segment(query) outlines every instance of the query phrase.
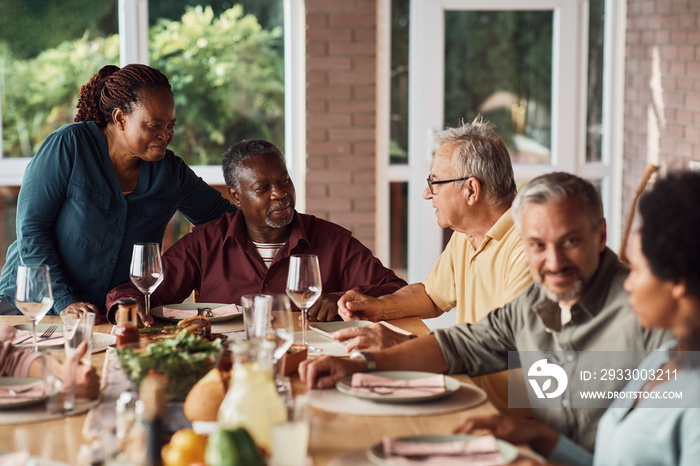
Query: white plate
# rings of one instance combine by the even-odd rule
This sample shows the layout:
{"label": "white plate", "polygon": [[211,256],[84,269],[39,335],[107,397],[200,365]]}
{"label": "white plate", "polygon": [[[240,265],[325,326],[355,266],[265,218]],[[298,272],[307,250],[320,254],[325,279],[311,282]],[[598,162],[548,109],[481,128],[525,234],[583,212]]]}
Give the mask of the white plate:
{"label": "white plate", "polygon": [[[436,443],[441,442],[464,441],[475,440],[479,436],[469,435],[435,435],[433,436],[426,436],[404,437],[399,438],[398,440]],[[373,463],[380,466],[384,466],[391,465],[385,459],[382,442],[367,449],[367,457]],[[501,455],[507,464],[517,459],[518,451],[516,447],[508,442],[497,439],[497,445]]]}
{"label": "white plate", "polygon": [[[163,307],[179,310],[190,310],[195,311],[199,308],[203,308],[207,307],[213,309],[219,308],[227,305],[228,304],[216,303],[180,303],[176,304],[171,304],[163,306],[159,306],[152,309],[153,316],[166,321],[176,323],[183,319],[174,317],[167,317],[163,315]],[[210,318],[210,322],[215,323],[222,322],[234,319],[242,315],[242,307],[237,306],[239,313],[225,316]]]}
{"label": "white plate", "polygon": [[[459,390],[461,383],[456,379],[449,376],[445,376],[445,392],[436,394],[408,397],[395,396],[391,395],[369,394],[358,393],[352,390],[351,383],[352,375],[342,379],[336,383],[336,388],[342,393],[359,398],[365,399],[376,402],[387,403],[415,403],[433,400],[447,396]],[[427,372],[411,371],[378,371],[371,374],[384,377],[394,380],[404,380],[429,377],[434,376],[439,374]]]}
{"label": "white plate", "polygon": [[[106,350],[111,345],[116,344],[116,336],[103,333],[93,332],[92,339],[92,354]],[[40,340],[39,350],[60,347],[64,345],[64,338],[58,338],[54,340],[45,341],[42,345]],[[37,324],[37,335],[41,335],[46,328],[54,324]],[[13,326],[19,329],[31,331],[32,324],[19,324]],[[33,348],[32,340],[31,339],[17,346],[24,348]],[[62,333],[62,326],[58,325],[55,333]]]}
{"label": "white plate", "polygon": [[361,327],[373,324],[375,322],[367,321],[340,321],[336,322],[317,322],[309,323],[309,327],[316,332],[334,341],[331,334],[336,331],[347,328],[356,327]]}
{"label": "white plate", "polygon": [[[57,327],[53,334],[60,334],[63,332],[62,325],[54,324],[37,324],[36,329],[39,350],[43,349],[60,347],[64,345],[64,338],[60,338],[50,339],[42,342],[42,341],[39,337],[48,327],[55,326]],[[24,324],[17,324],[12,326],[18,329],[32,332],[32,323],[26,323]],[[33,341],[30,337],[30,339],[16,346],[24,348],[33,348]]]}
{"label": "white plate", "polygon": [[[29,399],[21,399],[16,401],[10,398],[0,398],[0,410],[9,409],[13,409],[38,404],[44,401],[45,397],[42,393],[42,396]],[[41,382],[41,379],[29,378],[5,377],[0,377],[0,386],[15,385],[22,385]]]}

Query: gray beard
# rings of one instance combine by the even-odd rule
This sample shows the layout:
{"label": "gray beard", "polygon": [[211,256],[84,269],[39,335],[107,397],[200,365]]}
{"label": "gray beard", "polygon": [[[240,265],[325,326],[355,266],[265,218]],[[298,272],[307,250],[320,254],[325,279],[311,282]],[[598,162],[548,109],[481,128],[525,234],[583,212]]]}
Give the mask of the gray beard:
{"label": "gray beard", "polygon": [[573,299],[580,295],[584,288],[586,284],[582,278],[579,278],[576,282],[573,288],[569,291],[563,294],[559,295],[554,293],[547,288],[544,284],[540,284],[540,286],[543,290],[547,298],[553,302],[568,301]]}

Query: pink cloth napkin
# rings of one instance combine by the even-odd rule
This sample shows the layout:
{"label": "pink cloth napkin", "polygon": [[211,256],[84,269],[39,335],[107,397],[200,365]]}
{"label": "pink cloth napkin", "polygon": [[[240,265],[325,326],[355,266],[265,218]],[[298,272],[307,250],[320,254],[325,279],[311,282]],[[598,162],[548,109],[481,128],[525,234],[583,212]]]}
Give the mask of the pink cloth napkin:
{"label": "pink cloth napkin", "polygon": [[[58,346],[63,344],[63,334],[59,332],[55,332],[51,335],[50,339],[46,339],[42,340],[39,336],[44,332],[37,331],[37,340],[38,346]],[[21,341],[21,345],[33,345],[32,331],[28,330],[15,329],[15,332],[13,340],[13,344],[16,344]]]}
{"label": "pink cloth napkin", "polygon": [[363,394],[390,395],[400,397],[407,397],[437,395],[445,392],[445,380],[443,375],[439,374],[432,376],[423,378],[396,380],[368,373],[356,373],[352,375],[351,386],[352,391]]}
{"label": "pink cloth napkin", "polygon": [[[182,319],[190,317],[196,316],[198,312],[196,309],[187,310],[175,309],[166,307],[162,307],[162,312],[165,317]],[[212,317],[222,317],[240,314],[240,312],[235,304],[230,304],[228,305],[211,309]]]}
{"label": "pink cloth napkin", "polygon": [[384,437],[383,444],[384,459],[390,464],[403,465],[411,465],[415,464],[448,466],[453,465],[488,466],[502,465],[506,462],[499,451],[495,437],[488,435],[473,440],[438,442],[427,442],[395,439]]}
{"label": "pink cloth napkin", "polygon": [[383,325],[387,328],[397,333],[405,335],[411,335],[411,332],[407,331],[388,322],[384,321],[380,321],[379,323]]}
{"label": "pink cloth napkin", "polygon": [[[39,399],[44,396],[44,389],[42,380],[30,384],[14,385],[8,385],[0,386],[0,405],[5,404],[13,404],[13,403]],[[20,393],[16,396],[13,396],[10,392],[11,388],[17,391],[21,391],[26,389],[29,388],[28,391]]]}

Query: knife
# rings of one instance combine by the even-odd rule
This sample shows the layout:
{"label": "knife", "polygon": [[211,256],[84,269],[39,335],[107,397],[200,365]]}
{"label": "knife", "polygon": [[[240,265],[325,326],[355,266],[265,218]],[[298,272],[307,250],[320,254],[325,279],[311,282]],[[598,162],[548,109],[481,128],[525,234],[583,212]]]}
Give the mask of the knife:
{"label": "knife", "polygon": [[[64,336],[62,335],[46,338],[37,337],[37,343],[39,343],[45,341],[64,338]],[[32,339],[32,335],[18,342],[13,343],[14,346],[20,345],[28,340]]]}

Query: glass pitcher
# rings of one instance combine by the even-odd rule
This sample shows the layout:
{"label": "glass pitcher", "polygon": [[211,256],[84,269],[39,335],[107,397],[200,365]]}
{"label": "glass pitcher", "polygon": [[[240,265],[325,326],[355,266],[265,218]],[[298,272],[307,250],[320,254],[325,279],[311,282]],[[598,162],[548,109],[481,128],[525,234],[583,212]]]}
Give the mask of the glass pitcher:
{"label": "glass pitcher", "polygon": [[258,446],[270,453],[271,441],[270,426],[273,421],[285,421],[287,414],[285,405],[276,388],[273,377],[272,366],[272,354],[275,346],[273,342],[265,340],[239,340],[230,345],[234,360],[232,382],[219,410],[218,417],[219,426],[224,429],[231,430],[240,427],[246,428]]}

